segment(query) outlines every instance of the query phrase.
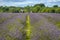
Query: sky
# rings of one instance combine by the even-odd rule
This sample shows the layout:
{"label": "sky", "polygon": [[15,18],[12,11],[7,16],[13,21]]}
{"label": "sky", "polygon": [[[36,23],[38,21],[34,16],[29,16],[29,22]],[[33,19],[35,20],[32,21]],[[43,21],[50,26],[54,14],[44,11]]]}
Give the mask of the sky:
{"label": "sky", "polygon": [[34,6],[32,5],[43,3],[47,6],[51,6],[56,5],[60,6],[60,0],[0,0],[0,6],[14,6],[23,7],[29,5],[30,6]]}

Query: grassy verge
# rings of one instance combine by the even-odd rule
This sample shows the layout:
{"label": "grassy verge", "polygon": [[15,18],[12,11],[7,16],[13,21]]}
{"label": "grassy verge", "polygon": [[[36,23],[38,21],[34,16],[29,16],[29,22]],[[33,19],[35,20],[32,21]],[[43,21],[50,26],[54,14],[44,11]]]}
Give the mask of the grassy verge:
{"label": "grassy verge", "polygon": [[25,26],[23,30],[23,40],[30,40],[31,31],[30,27],[31,29],[30,22],[30,18],[28,14],[26,17],[26,22]]}

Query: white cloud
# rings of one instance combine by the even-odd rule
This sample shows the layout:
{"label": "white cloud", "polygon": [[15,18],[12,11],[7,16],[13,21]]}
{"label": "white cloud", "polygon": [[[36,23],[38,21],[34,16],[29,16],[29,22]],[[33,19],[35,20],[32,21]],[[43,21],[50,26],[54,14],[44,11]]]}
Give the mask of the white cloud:
{"label": "white cloud", "polygon": [[48,0],[48,2],[56,2],[56,0]]}
{"label": "white cloud", "polygon": [[55,2],[60,1],[60,0],[48,0],[48,2]]}
{"label": "white cloud", "polygon": [[40,3],[41,2],[33,1],[35,2],[31,1],[26,1],[22,2],[8,2],[10,3],[6,2],[0,2],[0,6],[13,6],[24,5],[35,4]]}
{"label": "white cloud", "polygon": [[4,2],[0,2],[0,6],[16,6],[21,5],[19,6],[23,5],[27,5],[31,3],[34,3],[32,2],[8,2],[10,3],[6,2],[2,3]]}
{"label": "white cloud", "polygon": [[22,6],[31,5],[29,4],[33,5],[38,3],[42,3],[46,4],[46,2],[48,6],[50,3],[51,2],[55,2],[60,1],[60,0],[28,0],[24,1],[24,0],[22,2],[20,1],[14,1],[16,2],[11,1],[7,2],[3,0],[0,0],[0,6]]}

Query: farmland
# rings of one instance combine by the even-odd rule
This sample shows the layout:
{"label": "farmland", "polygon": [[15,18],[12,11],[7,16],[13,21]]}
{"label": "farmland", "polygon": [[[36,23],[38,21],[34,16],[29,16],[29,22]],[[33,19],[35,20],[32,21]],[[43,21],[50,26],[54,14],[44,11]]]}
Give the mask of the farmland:
{"label": "farmland", "polygon": [[[57,14],[57,13],[30,13],[30,14],[27,13],[2,13],[0,14],[0,40],[60,40],[60,14]],[[29,31],[26,32],[26,34],[24,30],[24,28],[26,29],[27,28]],[[29,36],[25,36],[25,35],[29,35]],[[28,26],[28,28],[26,26]],[[30,19],[28,20],[28,19]],[[31,28],[29,29],[29,28]],[[29,16],[28,16],[29,15]],[[25,33],[25,34],[24,33]],[[25,39],[24,39],[25,38]],[[27,38],[27,39],[26,38]]]}

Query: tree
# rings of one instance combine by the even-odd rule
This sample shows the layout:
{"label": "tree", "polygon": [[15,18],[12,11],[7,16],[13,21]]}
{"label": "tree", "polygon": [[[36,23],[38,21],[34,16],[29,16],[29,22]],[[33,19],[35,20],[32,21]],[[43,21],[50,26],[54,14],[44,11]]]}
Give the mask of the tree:
{"label": "tree", "polygon": [[42,3],[40,4],[33,5],[35,6],[33,7],[37,6],[44,7],[46,6]]}
{"label": "tree", "polygon": [[58,5],[54,5],[53,7],[58,7]]}
{"label": "tree", "polygon": [[25,8],[24,6],[24,12],[29,12],[30,14],[31,8],[30,10],[31,7],[30,6],[26,6]]}
{"label": "tree", "polygon": [[20,12],[20,8],[16,8],[16,10],[14,7],[13,13],[19,13]]}
{"label": "tree", "polygon": [[37,7],[33,7],[32,12],[35,13],[39,12],[40,8],[40,6],[35,6]]}
{"label": "tree", "polygon": [[49,13],[55,13],[55,11],[56,10],[53,9],[49,10]]}
{"label": "tree", "polygon": [[60,8],[57,8],[56,11],[56,13],[60,13]]}
{"label": "tree", "polygon": [[46,7],[42,9],[41,12],[42,13],[49,13],[49,12],[51,8],[47,7]]}
{"label": "tree", "polygon": [[10,9],[6,6],[5,7],[4,6],[2,10],[4,11],[2,12],[8,12],[9,10]]}

